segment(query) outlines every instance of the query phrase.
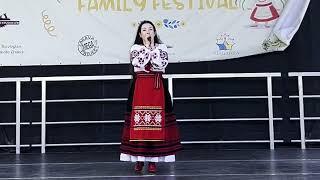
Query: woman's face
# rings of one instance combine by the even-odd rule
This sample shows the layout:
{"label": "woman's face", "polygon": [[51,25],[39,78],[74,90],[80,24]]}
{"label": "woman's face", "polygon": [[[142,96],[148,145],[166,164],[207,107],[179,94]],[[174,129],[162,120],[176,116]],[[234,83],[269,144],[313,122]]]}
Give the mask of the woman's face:
{"label": "woman's face", "polygon": [[153,27],[150,23],[146,23],[141,26],[140,36],[142,39],[146,39],[146,38],[150,37],[154,38],[155,34],[155,31]]}

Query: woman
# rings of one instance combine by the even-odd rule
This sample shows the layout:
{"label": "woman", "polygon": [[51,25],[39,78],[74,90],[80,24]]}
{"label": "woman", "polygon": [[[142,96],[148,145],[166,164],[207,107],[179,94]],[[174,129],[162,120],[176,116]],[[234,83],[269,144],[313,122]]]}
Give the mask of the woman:
{"label": "woman", "polygon": [[149,173],[156,173],[156,162],[175,162],[175,153],[181,149],[180,137],[175,116],[172,112],[172,102],[165,82],[162,76],[168,64],[168,55],[166,45],[161,42],[157,35],[156,29],[153,23],[149,21],[142,21],[139,25],[134,44],[131,48],[130,53],[131,63],[134,69],[133,81],[131,85],[127,106],[127,113],[126,113],[120,149],[121,153],[120,158],[121,161],[127,161],[136,162],[134,169],[139,173],[143,170],[144,162],[148,162],[148,169]]}

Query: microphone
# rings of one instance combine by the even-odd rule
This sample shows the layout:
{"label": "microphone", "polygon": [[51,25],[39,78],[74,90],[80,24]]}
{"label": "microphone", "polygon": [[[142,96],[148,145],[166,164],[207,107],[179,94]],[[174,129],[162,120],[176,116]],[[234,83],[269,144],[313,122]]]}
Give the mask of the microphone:
{"label": "microphone", "polygon": [[151,45],[152,41],[151,43],[151,37],[149,37],[151,36],[147,37],[147,41],[148,40],[150,44],[149,43],[149,48],[152,52],[153,49]]}

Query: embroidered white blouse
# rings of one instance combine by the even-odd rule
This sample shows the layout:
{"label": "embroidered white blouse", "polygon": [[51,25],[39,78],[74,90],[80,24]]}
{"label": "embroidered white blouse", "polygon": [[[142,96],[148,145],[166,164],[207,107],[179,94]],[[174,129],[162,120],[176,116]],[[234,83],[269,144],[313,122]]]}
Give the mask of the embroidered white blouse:
{"label": "embroidered white blouse", "polygon": [[168,59],[167,46],[164,44],[157,44],[155,48],[156,49],[151,50],[142,45],[138,45],[136,44],[131,47],[130,52],[130,56],[131,62],[134,67],[134,72],[145,71],[143,72],[148,72],[147,68],[146,70],[146,65],[150,62],[151,67],[149,71],[158,72],[165,72],[165,69],[168,64]]}

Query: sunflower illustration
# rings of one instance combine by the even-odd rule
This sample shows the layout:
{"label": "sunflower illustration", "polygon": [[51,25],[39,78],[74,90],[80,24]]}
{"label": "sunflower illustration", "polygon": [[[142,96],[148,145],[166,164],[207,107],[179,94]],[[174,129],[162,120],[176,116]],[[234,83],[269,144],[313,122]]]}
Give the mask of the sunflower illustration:
{"label": "sunflower illustration", "polygon": [[161,28],[163,25],[162,21],[159,20],[155,22],[155,25],[157,28]]}
{"label": "sunflower illustration", "polygon": [[180,21],[180,25],[181,27],[185,27],[186,26],[186,22],[184,21]]}

